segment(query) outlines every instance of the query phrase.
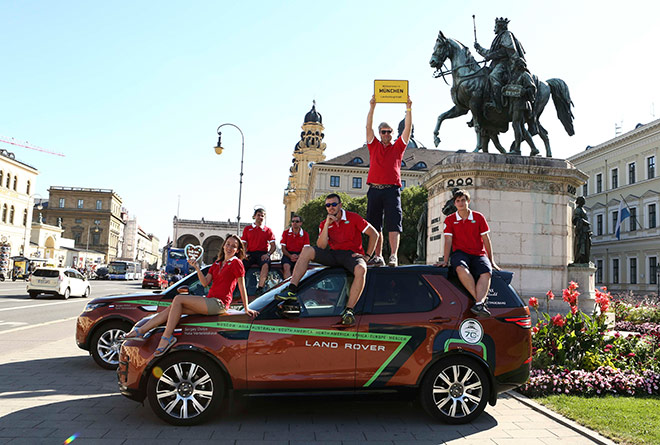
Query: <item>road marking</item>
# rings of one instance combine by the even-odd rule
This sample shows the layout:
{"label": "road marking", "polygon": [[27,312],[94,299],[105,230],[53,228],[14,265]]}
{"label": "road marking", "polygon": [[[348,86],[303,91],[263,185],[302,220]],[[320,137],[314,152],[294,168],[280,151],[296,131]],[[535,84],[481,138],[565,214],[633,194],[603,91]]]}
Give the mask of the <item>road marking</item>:
{"label": "road marking", "polygon": [[75,320],[79,317],[75,316],[73,317],[57,320],[26,326],[24,326],[12,329],[0,331],[0,335],[24,330],[39,327],[41,327],[57,323]]}
{"label": "road marking", "polygon": [[77,300],[73,300],[69,301],[51,303],[47,303],[31,305],[20,306],[0,309],[0,313],[2,311],[6,311],[20,309],[34,308],[39,307],[55,305],[66,304],[72,303],[76,301]]}
{"label": "road marking", "polygon": [[0,326],[6,325],[9,326],[20,326],[28,324],[27,322],[16,322],[4,321],[0,320]]}

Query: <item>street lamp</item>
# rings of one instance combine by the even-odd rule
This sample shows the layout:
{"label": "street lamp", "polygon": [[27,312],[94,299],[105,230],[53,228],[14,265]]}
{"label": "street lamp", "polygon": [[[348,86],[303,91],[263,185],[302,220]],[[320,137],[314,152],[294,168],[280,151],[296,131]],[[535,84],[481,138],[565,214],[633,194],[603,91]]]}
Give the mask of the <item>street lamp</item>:
{"label": "street lamp", "polygon": [[[26,218],[25,224],[24,237],[23,251],[22,255],[27,259],[28,252],[27,254],[28,246],[28,225],[31,229],[32,222],[30,218]],[[43,208],[41,201],[43,199],[40,194],[36,193],[29,196],[27,205],[29,207],[31,199],[34,203],[34,199],[37,195],[40,200],[38,207],[37,205],[37,210],[41,211]]]}
{"label": "street lamp", "polygon": [[241,236],[240,235],[240,222],[241,200],[242,193],[243,173],[244,146],[244,137],[243,133],[239,127],[233,124],[229,123],[224,123],[217,128],[218,140],[215,150],[216,154],[220,155],[222,153],[223,149],[221,142],[221,133],[220,129],[224,126],[231,126],[235,128],[240,132],[242,140],[241,151],[241,161],[240,171],[239,192],[238,207],[237,224],[237,235]]}

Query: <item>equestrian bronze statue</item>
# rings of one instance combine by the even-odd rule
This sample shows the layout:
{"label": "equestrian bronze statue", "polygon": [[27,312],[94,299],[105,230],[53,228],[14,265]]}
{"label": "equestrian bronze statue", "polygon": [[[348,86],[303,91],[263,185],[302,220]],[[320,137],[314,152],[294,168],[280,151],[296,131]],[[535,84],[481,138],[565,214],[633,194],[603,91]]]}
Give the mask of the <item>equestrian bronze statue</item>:
{"label": "equestrian bronze statue", "polygon": [[[520,144],[524,140],[530,145],[532,157],[538,153],[531,136],[539,135],[544,142],[547,158],[552,156],[548,133],[540,123],[539,119],[551,95],[559,118],[569,136],[574,135],[572,105],[568,87],[562,79],[552,78],[544,82],[528,72],[524,57],[525,52],[520,43],[507,29],[508,19],[498,18],[495,27],[496,37],[488,50],[475,43],[475,47],[490,65],[482,67],[474,58],[469,49],[457,40],[445,37],[440,30],[429,65],[436,70],[433,76],[445,78],[445,74],[452,74],[451,96],[454,106],[439,116],[434,132],[434,141],[436,148],[440,142],[439,133],[442,122],[471,112],[472,120],[467,124],[475,129],[477,140],[475,151],[487,152],[490,140],[501,153],[507,153],[498,138],[499,133],[506,133],[511,122],[514,128],[515,137],[510,153],[520,154]],[[449,59],[450,69],[443,72],[443,65]]]}

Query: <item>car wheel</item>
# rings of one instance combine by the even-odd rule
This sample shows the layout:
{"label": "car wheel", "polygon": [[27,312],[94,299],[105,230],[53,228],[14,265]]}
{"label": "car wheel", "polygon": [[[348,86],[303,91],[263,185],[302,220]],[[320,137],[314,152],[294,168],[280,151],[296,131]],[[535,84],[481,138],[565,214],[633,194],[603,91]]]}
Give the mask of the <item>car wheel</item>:
{"label": "car wheel", "polygon": [[33,299],[37,297],[39,294],[39,292],[33,291],[29,291],[29,297]]}
{"label": "car wheel", "polygon": [[70,297],[70,289],[67,287],[64,292],[65,293],[61,294],[62,298],[66,300]]}
{"label": "car wheel", "polygon": [[114,321],[103,325],[93,334],[90,343],[90,350],[93,358],[98,365],[105,369],[116,369],[118,365],[119,352],[121,347],[123,336],[131,329],[132,325],[128,322]]}
{"label": "car wheel", "polygon": [[197,353],[183,352],[167,355],[150,374],[147,389],[147,394],[150,405],[158,417],[171,424],[181,426],[193,425],[206,421],[219,407],[224,396],[224,380],[219,367],[209,359]]}
{"label": "car wheel", "polygon": [[485,371],[476,361],[466,357],[450,357],[432,366],[423,379],[420,389],[420,397],[422,405],[428,413],[446,423],[457,424],[468,423],[480,415],[484,410],[490,394],[490,384]]}
{"label": "car wheel", "polygon": [[88,298],[90,295],[91,291],[89,287],[87,287],[84,292],[83,297],[84,298]]}

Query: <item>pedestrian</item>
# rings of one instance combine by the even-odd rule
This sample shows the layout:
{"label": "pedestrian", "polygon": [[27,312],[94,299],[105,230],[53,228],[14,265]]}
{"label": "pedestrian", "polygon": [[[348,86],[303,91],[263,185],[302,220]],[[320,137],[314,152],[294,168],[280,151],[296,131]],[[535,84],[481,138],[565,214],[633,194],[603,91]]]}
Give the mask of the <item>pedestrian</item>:
{"label": "pedestrian", "polygon": [[265,226],[265,221],[266,211],[262,208],[256,208],[253,215],[254,223],[244,228],[241,240],[245,243],[247,255],[243,262],[246,272],[252,265],[256,265],[260,267],[260,273],[259,280],[255,295],[258,296],[263,294],[271,263],[271,256],[276,249],[275,237],[271,229]]}
{"label": "pedestrian", "polygon": [[196,260],[188,260],[189,264],[196,270],[200,283],[203,287],[211,286],[207,296],[180,294],[175,296],[171,305],[148,321],[141,327],[135,327],[126,335],[125,339],[145,340],[149,336],[152,329],[166,322],[166,326],[154,355],[156,357],[164,355],[177,341],[173,334],[175,328],[183,314],[218,315],[225,313],[232,300],[234,289],[238,285],[245,313],[253,319],[258,313],[248,308],[248,299],[245,284],[245,270],[241,261],[245,255],[244,247],[237,235],[229,235],[225,241],[216,261],[210,268],[207,274],[203,274]]}
{"label": "pedestrian", "polygon": [[370,158],[367,182],[369,189],[367,193],[367,221],[379,232],[379,236],[374,257],[369,264],[380,266],[385,265],[383,254],[383,214],[385,225],[384,229],[389,233],[388,237],[390,248],[389,266],[394,267],[398,265],[398,251],[402,229],[402,211],[400,194],[401,182],[401,163],[410,137],[412,125],[411,109],[412,103],[408,97],[405,119],[404,129],[400,137],[392,144],[392,127],[385,122],[380,123],[378,127],[380,139],[376,138],[373,129],[373,116],[376,104],[375,96],[372,96],[366,124],[366,135]]}
{"label": "pedestrian", "polygon": [[447,259],[458,276],[461,283],[475,300],[475,305],[470,309],[474,314],[480,316],[491,316],[487,304],[487,296],[491,281],[492,269],[500,270],[494,261],[491,241],[489,235],[489,227],[485,218],[482,214],[469,208],[470,198],[469,192],[461,189],[454,192],[454,201],[457,211],[447,216],[444,223],[444,259],[438,266],[445,267],[449,264]]}
{"label": "pedestrian", "polygon": [[356,213],[343,210],[340,197],[333,193],[326,196],[325,203],[327,218],[320,223],[320,232],[316,247],[308,246],[304,247],[295,265],[290,283],[287,289],[280,292],[274,298],[284,301],[290,300],[297,301],[298,284],[307,270],[308,264],[312,261],[328,266],[341,266],[354,275],[354,279],[349,291],[349,297],[344,311],[341,316],[341,323],[345,325],[353,325],[355,321],[354,308],[360,297],[364,287],[367,268],[364,250],[362,244],[362,233],[366,234],[369,240],[367,250],[370,254],[368,258],[373,258],[375,247],[378,237],[378,233],[373,226]]}
{"label": "pedestrian", "polygon": [[294,214],[291,218],[290,228],[283,231],[280,243],[282,251],[282,260],[283,278],[286,279],[290,277],[297,261],[300,253],[305,246],[310,246],[309,234],[303,230],[302,225],[303,220],[301,216]]}
{"label": "pedestrian", "polygon": [[170,279],[170,284],[176,283],[177,282],[182,279],[182,276],[179,268],[175,268],[174,271],[174,272]]}

